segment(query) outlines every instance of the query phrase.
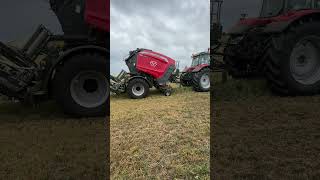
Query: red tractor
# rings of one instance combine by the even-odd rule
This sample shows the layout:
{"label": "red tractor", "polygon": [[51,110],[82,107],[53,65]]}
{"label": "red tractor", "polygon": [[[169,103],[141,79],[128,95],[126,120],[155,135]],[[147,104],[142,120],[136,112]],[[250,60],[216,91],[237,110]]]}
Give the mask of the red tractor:
{"label": "red tractor", "polygon": [[174,75],[175,67],[175,60],[162,54],[146,49],[137,49],[130,52],[128,57],[125,60],[130,72],[128,73],[123,70],[117,77],[111,76],[111,91],[118,94],[127,92],[130,97],[134,99],[138,99],[145,98],[149,93],[150,88],[154,87],[163,92],[165,96],[170,96],[172,92],[172,88],[168,84],[170,80]]}
{"label": "red tractor", "polygon": [[233,27],[227,32],[230,38],[224,52],[224,61],[229,72],[234,78],[239,78],[253,76],[264,75],[269,82],[272,89],[276,92],[285,95],[308,95],[315,94],[320,92],[320,0],[264,0],[260,16],[256,18],[243,18]]}
{"label": "red tractor", "polygon": [[107,106],[109,95],[109,28],[109,0],[49,0],[51,7],[59,19],[64,34],[60,35],[56,35],[52,33],[41,24],[36,31],[25,44],[22,48],[13,47],[0,42],[0,93],[29,104],[33,104],[44,100],[55,99],[61,106],[65,113],[78,116],[106,116],[108,111]]}
{"label": "red tractor", "polygon": [[192,55],[192,62],[191,67],[185,68],[182,73],[180,77],[180,82],[182,86],[192,86],[195,91],[200,92],[208,92],[210,89],[210,71],[211,73],[210,66],[210,56],[209,52],[203,52],[196,54]]}

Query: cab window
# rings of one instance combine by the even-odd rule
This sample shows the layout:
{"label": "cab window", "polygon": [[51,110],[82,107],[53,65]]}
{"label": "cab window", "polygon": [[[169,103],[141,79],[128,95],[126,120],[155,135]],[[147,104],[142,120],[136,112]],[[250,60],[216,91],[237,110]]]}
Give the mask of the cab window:
{"label": "cab window", "polygon": [[315,0],[315,8],[320,8],[320,0]]}

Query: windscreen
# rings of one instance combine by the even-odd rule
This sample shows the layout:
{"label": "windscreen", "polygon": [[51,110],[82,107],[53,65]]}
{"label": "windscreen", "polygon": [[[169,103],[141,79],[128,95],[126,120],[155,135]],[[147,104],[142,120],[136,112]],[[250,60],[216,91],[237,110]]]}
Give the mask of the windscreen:
{"label": "windscreen", "polygon": [[287,9],[290,10],[294,10],[307,9],[312,8],[312,0],[289,0],[287,3]]}
{"label": "windscreen", "polygon": [[315,8],[320,8],[320,0],[315,0]]}
{"label": "windscreen", "polygon": [[192,67],[195,66],[202,64],[210,64],[210,58],[209,54],[204,54],[196,56],[193,58],[192,64]]}
{"label": "windscreen", "polygon": [[276,16],[283,10],[284,6],[284,0],[264,0],[263,3],[261,13],[261,15],[259,16],[264,17],[269,17]]}

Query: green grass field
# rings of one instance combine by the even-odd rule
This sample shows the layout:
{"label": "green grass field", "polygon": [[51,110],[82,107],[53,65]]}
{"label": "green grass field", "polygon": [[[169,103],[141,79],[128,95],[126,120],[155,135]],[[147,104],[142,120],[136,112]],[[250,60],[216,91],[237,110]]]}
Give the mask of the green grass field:
{"label": "green grass field", "polygon": [[138,100],[129,99],[126,95],[116,96],[112,96],[111,101],[111,177],[113,179],[209,179],[209,140],[210,130],[209,126],[210,114],[210,98],[209,93],[198,93],[194,92],[189,88],[180,88],[175,85],[173,95],[167,98],[157,91],[153,90],[150,96],[144,99]]}
{"label": "green grass field", "polygon": [[219,74],[215,78],[215,83],[212,94],[213,100],[212,110],[214,123],[212,144],[213,150],[213,168],[214,179],[317,179],[320,175],[319,169],[320,165],[318,159],[320,159],[320,123],[319,119],[320,113],[318,109],[320,101],[320,96],[306,97],[280,97],[272,94],[268,88],[267,83],[262,80],[230,80],[223,84],[219,82]]}
{"label": "green grass field", "polygon": [[45,103],[40,106],[35,108],[29,107],[24,107],[19,104],[5,101],[1,101],[0,106],[0,179],[105,179],[106,169],[106,143],[105,118],[93,119],[73,119],[64,115],[54,103]]}

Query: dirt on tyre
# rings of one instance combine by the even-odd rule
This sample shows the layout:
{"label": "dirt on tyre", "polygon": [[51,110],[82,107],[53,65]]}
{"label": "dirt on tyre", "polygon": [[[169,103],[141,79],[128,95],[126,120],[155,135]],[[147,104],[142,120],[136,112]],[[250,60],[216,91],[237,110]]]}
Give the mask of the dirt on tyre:
{"label": "dirt on tyre", "polygon": [[193,85],[193,89],[198,92],[206,92],[210,91],[210,72],[211,72],[209,68],[205,68],[198,72],[194,73],[192,81]]}
{"label": "dirt on tyre", "polygon": [[57,102],[57,103],[61,105],[65,113],[75,116],[82,117],[92,117],[105,116],[107,115],[107,111],[109,95],[109,81],[107,77],[108,70],[107,69],[107,56],[97,53],[87,53],[73,56],[70,59],[66,60],[62,66],[57,68],[53,82],[52,87],[54,96]]}
{"label": "dirt on tyre", "polygon": [[302,22],[297,25],[292,27],[286,32],[279,37],[273,40],[270,48],[268,51],[266,63],[266,76],[273,91],[281,95],[312,95],[320,92],[320,30],[319,32],[320,22],[307,21],[309,22]]}
{"label": "dirt on tyre", "polygon": [[130,80],[127,86],[127,92],[130,98],[135,99],[141,99],[147,97],[149,93],[149,84],[144,79],[140,78],[135,78],[131,80]]}

